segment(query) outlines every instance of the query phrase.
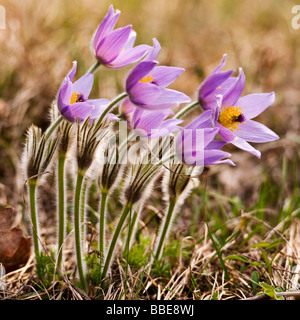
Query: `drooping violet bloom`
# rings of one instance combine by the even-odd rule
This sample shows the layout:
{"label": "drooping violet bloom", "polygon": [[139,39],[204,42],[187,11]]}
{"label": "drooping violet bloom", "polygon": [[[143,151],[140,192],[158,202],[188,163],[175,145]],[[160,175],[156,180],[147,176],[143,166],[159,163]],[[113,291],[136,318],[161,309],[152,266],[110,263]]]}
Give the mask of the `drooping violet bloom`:
{"label": "drooping violet bloom", "polygon": [[215,127],[219,129],[219,134],[227,143],[229,142],[239,148],[251,153],[260,159],[261,153],[251,145],[247,142],[261,143],[273,141],[279,139],[278,135],[264,125],[258,122],[252,120],[270,106],[275,100],[275,92],[267,93],[250,94],[243,97],[241,96],[245,83],[245,76],[242,70],[240,68],[240,74],[235,82],[225,94],[217,96],[217,103],[218,105],[215,111],[214,120]]}
{"label": "drooping violet bloom", "polygon": [[180,129],[182,128],[177,125],[184,120],[176,119],[165,119],[170,115],[175,113],[169,109],[158,112],[157,111],[143,110],[139,108],[135,108],[130,124],[131,129],[135,129],[141,137],[145,137],[154,138],[162,137],[176,130]]}
{"label": "drooping violet bloom", "polygon": [[226,143],[225,141],[219,141],[214,139],[219,130],[211,127],[212,123],[212,117],[213,113],[212,110],[207,110],[182,129],[176,141],[176,153],[178,158],[183,162],[189,165],[205,166],[226,163],[233,165],[236,165],[228,158],[232,155],[227,152],[220,150]]}
{"label": "drooping violet bloom", "polygon": [[[58,95],[58,108],[63,117],[69,121],[74,123],[78,118],[82,123],[86,118],[91,117],[91,121],[99,117],[105,109],[110,102],[109,100],[105,99],[87,99],[90,93],[93,85],[94,77],[92,73],[87,73],[83,76],[73,83],[74,76],[76,72],[77,66],[77,62],[73,61],[73,66],[71,70],[64,80],[60,88]],[[115,115],[109,114],[109,119],[119,120]]]}
{"label": "drooping violet bloom", "polygon": [[142,58],[151,48],[149,45],[139,45],[133,48],[136,37],[136,32],[132,30],[132,26],[130,25],[114,30],[116,24],[121,12],[117,10],[115,14],[113,5],[111,5],[107,14],[100,24],[94,35],[92,43],[92,52],[99,62],[106,67],[114,69],[121,68],[131,64]]}
{"label": "drooping violet bloom", "polygon": [[158,110],[167,109],[182,103],[190,102],[191,100],[188,96],[181,92],[165,88],[169,85],[185,70],[181,68],[164,66],[157,66],[158,62],[154,61],[142,61],[130,72],[126,80],[126,91],[131,102],[140,108],[148,110]]}
{"label": "drooping violet bloom", "polygon": [[230,70],[225,72],[220,71],[224,67],[227,54],[224,54],[222,60],[220,64],[204,81],[201,85],[198,90],[198,100],[200,104],[204,110],[216,108],[217,105],[216,100],[216,95],[224,95],[228,90],[235,82],[237,78],[231,76],[234,70]]}

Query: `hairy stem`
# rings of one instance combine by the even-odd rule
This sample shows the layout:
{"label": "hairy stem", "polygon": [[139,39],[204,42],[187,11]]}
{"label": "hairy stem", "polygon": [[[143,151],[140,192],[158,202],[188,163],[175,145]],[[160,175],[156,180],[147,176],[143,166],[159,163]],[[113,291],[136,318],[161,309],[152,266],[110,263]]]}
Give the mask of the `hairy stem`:
{"label": "hairy stem", "polygon": [[123,93],[116,97],[107,107],[103,112],[99,118],[95,126],[95,132],[99,128],[101,123],[105,117],[114,107],[117,103],[129,95],[125,92],[123,92]]}
{"label": "hairy stem", "polygon": [[181,110],[176,114],[175,114],[173,118],[178,119],[179,119],[188,112],[192,109],[199,104],[200,104],[199,101],[196,101],[192,103]]}
{"label": "hairy stem", "polygon": [[108,271],[115,249],[117,241],[121,232],[123,225],[127,217],[127,216],[131,209],[131,202],[128,202],[124,208],[123,212],[120,217],[119,221],[114,231],[114,232],[109,248],[108,252],[106,256],[104,265],[101,277],[103,279],[106,275]]}
{"label": "hairy stem", "polygon": [[84,181],[82,186],[80,204],[80,212],[81,236],[82,246],[84,243],[84,238],[86,234],[85,214],[86,197],[87,187],[87,181]]}
{"label": "hairy stem", "polygon": [[47,130],[45,136],[45,140],[48,140],[51,135],[53,132],[63,119],[63,117],[61,114],[51,125]]}
{"label": "hairy stem", "polygon": [[105,224],[106,226],[105,215],[106,203],[108,195],[108,194],[107,190],[102,190],[101,195],[100,211],[99,224],[99,248],[101,263],[102,265],[103,258],[105,254]]}
{"label": "hairy stem", "polygon": [[36,193],[37,181],[33,179],[29,179],[28,181],[29,187],[29,192],[30,208],[32,227],[32,233],[34,245],[34,249],[36,260],[38,260],[40,256],[39,237],[39,230],[37,213],[36,206]]}
{"label": "hairy stem", "polygon": [[164,217],[162,223],[161,231],[160,232],[155,250],[154,256],[156,261],[160,259],[162,253],[165,240],[170,228],[170,224],[172,220],[173,216],[173,214],[176,202],[176,199],[172,199],[168,200],[170,201],[167,213]]}
{"label": "hairy stem", "polygon": [[95,71],[101,64],[98,60],[94,65],[92,65],[88,71],[88,73],[94,73]]}
{"label": "hairy stem", "polygon": [[135,225],[137,221],[138,212],[136,211],[135,210],[132,219],[130,219],[128,225],[128,229],[127,238],[125,244],[125,248],[123,254],[125,256],[127,256],[129,252],[130,248],[130,245],[133,234],[133,232],[135,229]]}
{"label": "hairy stem", "polygon": [[83,266],[82,252],[81,245],[81,229],[80,225],[81,219],[80,213],[81,211],[80,204],[82,187],[85,173],[81,171],[78,171],[75,191],[74,204],[74,220],[75,242],[76,254],[77,262],[77,266],[79,274],[81,286],[85,290],[87,289],[86,284],[85,274]]}
{"label": "hairy stem", "polygon": [[63,246],[65,234],[65,168],[65,155],[60,155],[58,159],[58,213],[58,253],[57,264],[60,269],[62,264],[63,250]]}

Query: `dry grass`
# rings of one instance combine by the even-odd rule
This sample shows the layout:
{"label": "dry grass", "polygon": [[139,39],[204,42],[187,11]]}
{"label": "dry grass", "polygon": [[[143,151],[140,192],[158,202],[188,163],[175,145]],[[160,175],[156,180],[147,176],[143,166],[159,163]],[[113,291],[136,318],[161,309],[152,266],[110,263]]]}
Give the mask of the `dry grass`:
{"label": "dry grass", "polygon": [[[95,291],[104,299],[242,299],[263,292],[263,288],[254,283],[253,275],[260,274],[259,281],[288,292],[299,289],[300,228],[299,195],[299,157],[300,127],[299,116],[300,94],[299,31],[291,28],[293,1],[238,1],[230,0],[214,1],[154,0],[150,2],[133,0],[123,1],[72,1],[40,1],[34,0],[17,2],[8,0],[4,4],[7,15],[7,30],[1,30],[0,75],[0,206],[13,205],[16,211],[15,225],[21,225],[26,235],[30,229],[24,183],[21,170],[20,159],[26,129],[32,122],[45,129],[49,123],[48,110],[63,78],[74,60],[78,61],[79,73],[83,74],[94,62],[89,47],[91,37],[111,2],[122,12],[118,25],[131,24],[138,33],[138,43],[152,43],[153,36],[159,40],[163,48],[159,57],[161,64],[183,67],[187,70],[172,86],[193,97],[199,84],[216,67],[224,53],[228,54],[227,69],[243,67],[247,80],[244,94],[276,91],[276,103],[259,117],[260,121],[278,133],[282,139],[276,142],[257,146],[262,153],[261,160],[229,147],[238,167],[218,166],[210,169],[206,181],[193,194],[179,214],[171,237],[181,248],[170,253],[164,258],[170,267],[167,273],[146,264],[141,267],[128,266],[118,254],[109,286],[105,292],[96,286],[88,298],[74,283],[75,264],[71,249],[68,253],[68,258],[60,280],[55,280],[48,288],[38,284],[33,268],[33,257],[21,268],[6,275],[7,290],[0,295],[4,299],[80,299],[95,298]],[[53,197],[54,179],[50,177],[40,189],[42,237],[48,252],[53,248],[56,229],[55,207],[56,201]],[[92,96],[112,98],[120,92],[127,69],[116,71],[102,69],[97,74]],[[158,187],[144,212],[140,224],[141,234],[146,238],[153,234],[162,213],[161,193]],[[258,243],[277,243],[276,247],[258,246]],[[234,255],[244,257],[244,261],[227,258]],[[112,217],[118,204],[112,203]],[[208,226],[216,236],[210,236]],[[96,205],[98,195],[96,191],[94,198]],[[95,231],[91,225],[90,236]]]}

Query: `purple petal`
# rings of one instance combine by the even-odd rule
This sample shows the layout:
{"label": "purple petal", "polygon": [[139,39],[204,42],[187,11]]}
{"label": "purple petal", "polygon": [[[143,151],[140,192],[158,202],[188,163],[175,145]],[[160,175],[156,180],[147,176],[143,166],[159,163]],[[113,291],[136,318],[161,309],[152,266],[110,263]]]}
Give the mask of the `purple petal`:
{"label": "purple petal", "polygon": [[219,160],[214,162],[213,165],[224,164],[229,164],[233,166],[237,166],[236,165],[232,160],[228,159],[222,159],[224,160]]}
{"label": "purple petal", "polygon": [[113,30],[121,12],[117,11],[115,15],[113,5],[111,5],[107,14],[102,21],[99,26],[94,36],[93,45],[94,50],[94,54],[96,54],[96,50],[101,40],[109,33]]}
{"label": "purple petal", "polygon": [[131,119],[134,112],[137,108],[130,100],[127,96],[120,105],[119,108],[119,112],[124,115],[125,115],[126,119],[131,127]]}
{"label": "purple petal", "polygon": [[206,146],[206,150],[218,149],[219,150],[225,145],[228,143],[225,141],[218,140],[214,140],[212,141]]}
{"label": "purple petal", "polygon": [[215,126],[219,129],[219,134],[222,138],[223,139],[227,142],[232,142],[236,137],[236,135],[230,130],[222,126],[219,122],[215,122]]}
{"label": "purple petal", "polygon": [[234,163],[230,160],[229,159],[221,160],[221,159],[230,157],[231,155],[230,153],[220,150],[204,150],[204,165],[211,165],[223,163],[229,163],[234,165]]}
{"label": "purple petal", "polygon": [[188,129],[184,128],[181,132],[176,141],[176,146],[177,152],[181,151],[183,154],[187,154],[187,155],[196,153],[197,151],[204,150],[213,140],[218,131],[219,130],[215,128],[195,129]]}
{"label": "purple petal", "polygon": [[130,26],[125,26],[127,27],[120,28],[113,31],[109,34],[103,39],[100,42],[97,48],[96,53],[97,58],[105,65],[111,63],[121,52],[123,50],[126,43],[130,34],[132,27]]}
{"label": "purple petal", "polygon": [[133,30],[131,30],[130,34],[127,41],[124,46],[124,50],[127,50],[133,48],[136,38],[137,35],[135,31]]}
{"label": "purple petal", "polygon": [[[108,99],[91,99],[86,102],[88,102],[94,107],[91,113],[91,120],[96,119],[101,115],[106,108],[110,102]],[[106,116],[111,120],[115,120],[119,121],[120,119],[115,115],[111,113],[110,113]]]}
{"label": "purple petal", "polygon": [[233,162],[228,159],[222,160],[223,158],[227,158],[231,156],[231,154],[227,152],[225,152],[221,150],[204,150],[198,149],[197,151],[193,153],[187,152],[182,155],[182,159],[186,164],[193,165],[199,165],[204,166],[217,164],[222,163],[228,163],[233,164]]}
{"label": "purple petal", "polygon": [[110,100],[106,99],[90,99],[86,101],[88,102],[92,105],[93,105],[97,108],[103,106],[108,106],[108,105],[110,102]]}
{"label": "purple petal", "polygon": [[143,60],[144,61],[151,61],[156,60],[159,53],[161,49],[161,47],[157,39],[155,38],[153,38],[153,45],[152,49]]}
{"label": "purple petal", "polygon": [[67,105],[69,105],[73,90],[73,85],[71,81],[68,77],[66,77],[63,82],[60,88],[58,96],[58,107],[60,111]]}
{"label": "purple petal", "polygon": [[73,61],[73,66],[67,76],[70,80],[71,81],[73,81],[77,68],[77,61]]}
{"label": "purple petal", "polygon": [[141,118],[144,112],[144,110],[137,108],[136,107],[132,117],[132,127],[136,129],[139,124]]}
{"label": "purple petal", "polygon": [[236,103],[240,97],[244,88],[245,82],[245,76],[243,71],[240,67],[240,73],[235,82],[228,91],[224,94],[223,99],[222,105],[225,106],[234,106],[237,104]]}
{"label": "purple petal", "polygon": [[218,87],[208,95],[204,98],[200,96],[198,98],[201,104],[201,106],[204,110],[211,109],[215,109],[217,105],[216,98],[216,96],[223,96],[230,88],[235,82],[237,78],[235,77],[230,77],[221,84],[222,85]]}
{"label": "purple petal", "polygon": [[126,90],[128,94],[134,85],[135,85],[145,76],[157,65],[157,62],[155,61],[142,61],[132,70],[127,78],[126,83]]}
{"label": "purple petal", "polygon": [[133,48],[124,51],[120,53],[120,55],[114,60],[110,64],[106,65],[109,68],[114,68],[112,69],[120,68],[124,67],[137,61],[142,58],[151,47],[147,45],[140,45]]}
{"label": "purple petal", "polygon": [[201,115],[196,118],[186,126],[186,129],[191,129],[206,128],[210,128],[212,125],[212,111],[210,110],[204,111]]}
{"label": "purple petal", "polygon": [[240,124],[239,126],[239,130],[235,130],[236,136],[237,136],[247,141],[251,142],[260,143],[273,141],[279,139],[278,135],[264,125],[258,122],[251,120],[246,120],[245,122]]}
{"label": "purple petal", "polygon": [[254,118],[264,111],[267,108],[274,103],[275,99],[275,94],[276,93],[273,92],[269,93],[251,94],[240,98],[237,102],[237,106],[241,106],[244,115],[245,115],[247,119],[251,119]]}
{"label": "purple petal", "polygon": [[153,81],[156,85],[164,87],[168,86],[170,84],[175,81],[180,74],[184,72],[183,68],[172,67],[164,66],[157,66],[152,70],[151,75],[153,77]]}
{"label": "purple petal", "polygon": [[83,95],[85,101],[87,99],[92,89],[93,84],[94,80],[94,76],[92,73],[88,72],[76,81],[73,85],[73,92],[76,92],[81,94],[82,95]]}
{"label": "purple petal", "polygon": [[262,157],[261,156],[261,153],[256,149],[253,147],[247,142],[243,139],[239,137],[237,137],[230,143],[232,144],[239,148],[248,152],[249,152],[254,155],[258,158]]}
{"label": "purple petal", "polygon": [[139,123],[138,121],[138,126],[135,126],[135,128],[139,128],[144,130],[149,134],[150,134],[152,129],[159,129],[164,119],[164,114],[160,113],[152,113],[154,114],[149,114],[142,117],[141,116]]}
{"label": "purple petal", "polygon": [[178,129],[183,129],[177,125],[183,122],[183,120],[179,119],[168,119],[163,122],[163,127],[168,129],[170,132],[175,130],[175,128]]}
{"label": "purple petal", "polygon": [[221,62],[217,68],[212,72],[215,73],[216,73],[220,71],[225,65],[227,54],[224,54]]}
{"label": "purple petal", "polygon": [[68,120],[72,122],[77,121],[75,120],[79,118],[81,122],[82,121],[86,119],[86,118],[90,116],[94,108],[95,107],[91,105],[87,102],[77,102],[65,107],[61,110],[61,114]]}
{"label": "purple petal", "polygon": [[166,109],[181,103],[189,102],[192,100],[183,93],[175,90],[168,89],[151,84],[147,83],[139,83],[134,86],[130,92],[130,96],[129,97],[133,103],[142,108],[149,109],[155,109],[157,110],[162,109]]}
{"label": "purple petal", "polygon": [[227,80],[232,75],[233,71],[234,70],[229,70],[231,71],[216,73],[212,74],[209,76],[207,78],[203,83],[200,88],[198,94],[198,98],[200,102],[213,92]]}

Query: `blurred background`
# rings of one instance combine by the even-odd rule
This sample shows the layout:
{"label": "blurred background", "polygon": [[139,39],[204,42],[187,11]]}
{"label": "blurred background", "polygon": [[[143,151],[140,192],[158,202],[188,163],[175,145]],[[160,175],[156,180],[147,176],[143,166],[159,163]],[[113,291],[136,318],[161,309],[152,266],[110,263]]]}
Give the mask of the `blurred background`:
{"label": "blurred background", "polygon": [[[161,64],[182,67],[186,70],[171,86],[195,98],[197,89],[201,83],[220,62],[224,53],[228,54],[225,70],[243,68],[246,75],[246,85],[243,94],[276,91],[276,102],[257,119],[282,137],[279,141],[255,146],[263,153],[260,160],[249,154],[228,146],[238,167],[233,168],[226,165],[213,167],[210,171],[211,177],[208,184],[220,193],[229,197],[239,197],[248,207],[257,200],[257,192],[268,175],[269,184],[280,184],[285,177],[285,183],[283,187],[285,193],[298,192],[299,176],[297,172],[299,158],[300,124],[299,120],[300,102],[300,30],[292,29],[292,7],[298,3],[294,1],[258,0],[253,1],[223,0],[218,1],[204,0],[125,0],[80,0],[2,0],[0,4],[6,8],[6,29],[0,31],[1,46],[0,59],[0,207],[9,204],[16,206],[24,201],[24,184],[20,162],[26,130],[32,122],[45,130],[49,124],[49,108],[65,75],[71,67],[73,59],[78,61],[78,72],[76,77],[82,76],[94,62],[90,49],[91,37],[108,10],[110,3],[122,12],[116,27],[132,24],[137,33],[137,44],[144,43],[151,45],[155,36],[161,44],[162,49],[158,59]],[[111,99],[123,90],[123,81],[130,67],[115,71],[102,68],[95,73],[95,82],[91,96]]]}

